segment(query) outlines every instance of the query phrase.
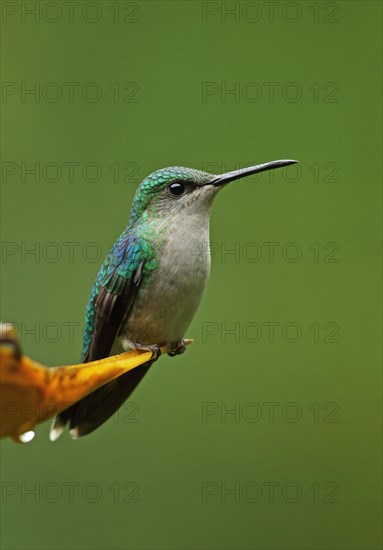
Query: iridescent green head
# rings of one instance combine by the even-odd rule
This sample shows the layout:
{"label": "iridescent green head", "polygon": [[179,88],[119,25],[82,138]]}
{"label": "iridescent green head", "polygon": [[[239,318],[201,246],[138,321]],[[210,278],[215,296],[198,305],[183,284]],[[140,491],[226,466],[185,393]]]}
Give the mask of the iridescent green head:
{"label": "iridescent green head", "polygon": [[212,174],[194,169],[182,167],[172,167],[164,168],[154,172],[144,179],[137,189],[132,206],[130,226],[134,225],[139,220],[146,219],[150,216],[168,216],[183,209],[186,214],[197,209],[209,208],[218,190],[230,182],[252,174],[289,165],[298,162],[294,160],[279,160],[253,166],[219,175]]}

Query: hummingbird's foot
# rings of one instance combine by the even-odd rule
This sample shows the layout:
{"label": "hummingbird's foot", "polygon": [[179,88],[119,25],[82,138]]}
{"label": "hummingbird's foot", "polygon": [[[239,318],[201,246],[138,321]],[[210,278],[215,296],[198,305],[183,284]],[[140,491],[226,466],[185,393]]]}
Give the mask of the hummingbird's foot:
{"label": "hummingbird's foot", "polygon": [[152,353],[153,353],[153,359],[151,360],[155,361],[159,358],[161,354],[161,350],[160,347],[156,344],[151,345],[149,344],[142,344],[135,342],[132,347],[135,349],[144,351],[148,351]]}
{"label": "hummingbird's foot", "polygon": [[179,345],[167,354],[171,357],[178,355],[179,355],[185,352],[186,348],[185,341],[183,340],[177,344]]}

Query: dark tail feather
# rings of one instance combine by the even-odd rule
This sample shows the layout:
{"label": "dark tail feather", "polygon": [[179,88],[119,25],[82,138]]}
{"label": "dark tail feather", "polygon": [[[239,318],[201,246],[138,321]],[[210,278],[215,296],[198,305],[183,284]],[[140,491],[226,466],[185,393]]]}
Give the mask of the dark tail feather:
{"label": "dark tail feather", "polygon": [[66,424],[69,422],[70,429],[72,437],[77,438],[91,433],[101,425],[114,414],[132,393],[151,366],[152,362],[137,367],[105,385],[66,409],[56,417],[50,433],[50,438],[53,442],[60,436]]}

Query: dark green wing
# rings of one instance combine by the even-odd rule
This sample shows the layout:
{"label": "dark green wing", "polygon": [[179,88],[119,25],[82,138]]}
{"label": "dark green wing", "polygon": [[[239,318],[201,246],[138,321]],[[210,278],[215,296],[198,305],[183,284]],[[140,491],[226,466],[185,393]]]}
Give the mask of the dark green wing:
{"label": "dark green wing", "polygon": [[87,351],[83,357],[83,362],[88,362],[100,359],[109,356],[111,349],[116,338],[125,319],[129,314],[137,295],[142,278],[142,274],[144,265],[144,261],[142,261],[129,279],[123,277],[115,272],[107,286],[101,286],[95,302],[95,321],[91,339]]}
{"label": "dark green wing", "polygon": [[[124,321],[130,313],[141,284],[146,263],[153,265],[153,259],[142,253],[143,247],[134,240],[121,242],[119,239],[101,268],[89,300],[86,315],[86,327],[84,335],[83,362],[87,362],[100,359],[109,356],[114,342],[119,333]],[[150,362],[134,369],[102,387],[65,410],[56,418],[51,431],[51,439],[57,439],[63,430],[64,426],[69,422],[71,430],[76,430],[72,435],[79,436],[85,435],[93,431],[110,417],[123,403],[129,396],[149,369]]]}

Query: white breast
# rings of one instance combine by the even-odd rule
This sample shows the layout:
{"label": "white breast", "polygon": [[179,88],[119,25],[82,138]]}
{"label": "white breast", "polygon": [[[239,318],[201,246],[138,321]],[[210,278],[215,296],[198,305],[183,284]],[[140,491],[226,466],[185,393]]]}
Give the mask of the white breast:
{"label": "white breast", "polygon": [[159,267],[149,275],[148,280],[140,289],[134,305],[122,331],[124,338],[131,342],[138,342],[144,344],[154,344],[177,343],[182,339],[198,307],[209,276],[210,266],[209,237],[209,214],[197,212],[182,219],[175,219],[166,229],[165,243],[161,247],[158,259]]}

